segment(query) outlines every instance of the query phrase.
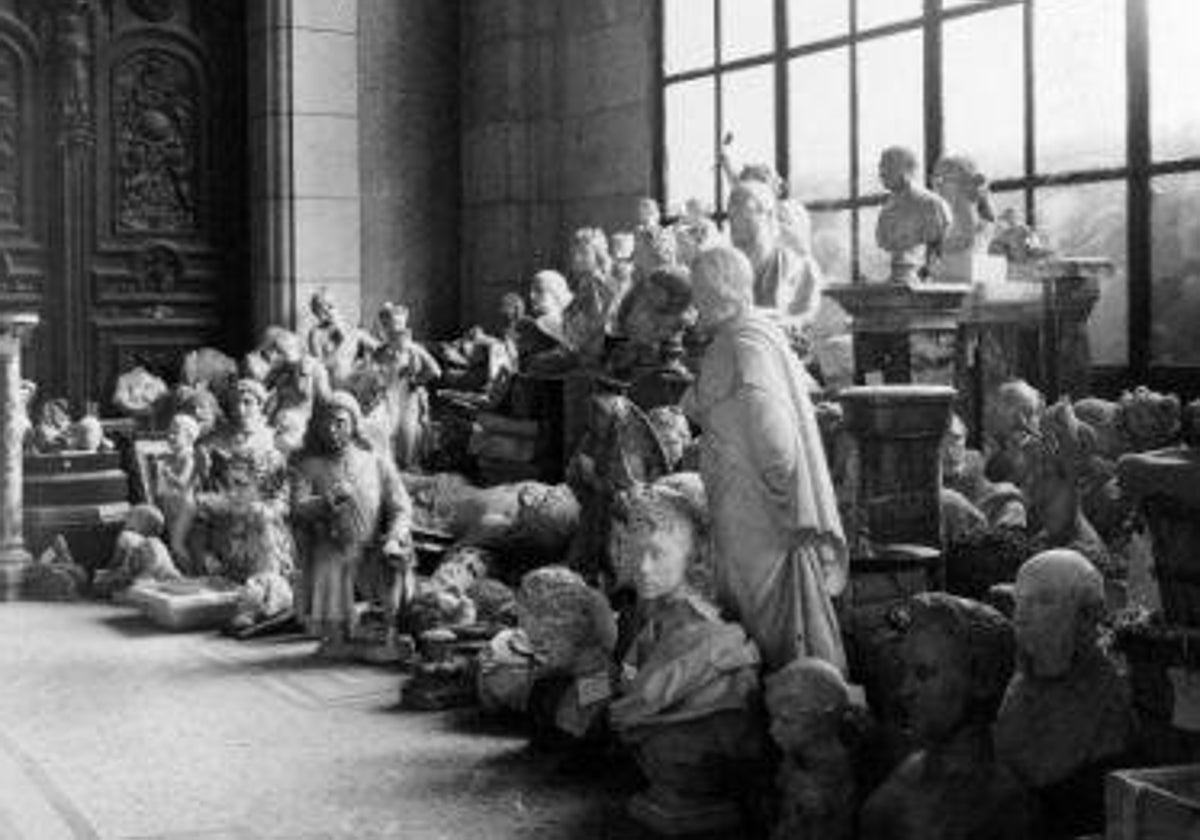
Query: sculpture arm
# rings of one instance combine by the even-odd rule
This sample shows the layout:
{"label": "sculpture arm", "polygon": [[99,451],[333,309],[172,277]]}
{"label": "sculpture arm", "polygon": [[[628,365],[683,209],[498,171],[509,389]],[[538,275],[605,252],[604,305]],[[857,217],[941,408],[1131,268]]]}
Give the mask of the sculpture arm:
{"label": "sculpture arm", "polygon": [[389,459],[379,458],[381,497],[381,540],[385,554],[411,554],[412,542],[413,507],[411,498],[395,466]]}

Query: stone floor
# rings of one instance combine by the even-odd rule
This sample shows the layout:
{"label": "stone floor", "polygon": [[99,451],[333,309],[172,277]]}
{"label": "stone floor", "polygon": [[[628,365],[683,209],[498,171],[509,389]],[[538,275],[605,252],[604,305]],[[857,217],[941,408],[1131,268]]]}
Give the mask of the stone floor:
{"label": "stone floor", "polygon": [[636,778],[611,766],[573,767],[565,757],[531,753],[521,732],[484,720],[474,711],[423,713],[397,710],[399,674],[366,666],[330,666],[311,657],[312,642],[276,639],[241,643],[208,634],[164,634],[126,609],[104,605],[0,604],[0,838],[7,840],[241,840],[341,838],[635,838],[647,836],[625,817],[622,805]]}

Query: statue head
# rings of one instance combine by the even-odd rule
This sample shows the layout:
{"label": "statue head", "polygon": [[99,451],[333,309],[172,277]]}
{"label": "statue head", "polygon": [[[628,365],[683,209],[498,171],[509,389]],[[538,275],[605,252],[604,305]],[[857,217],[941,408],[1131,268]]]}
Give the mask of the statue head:
{"label": "statue head", "polygon": [[257,380],[248,378],[243,378],[236,384],[234,394],[235,398],[234,411],[237,422],[243,429],[248,428],[264,420],[264,408],[268,395],[265,386]]}
{"label": "statue head", "polygon": [[779,233],[778,198],[772,188],[760,180],[740,181],[732,190],[729,201],[730,236],[735,247],[744,252],[765,254],[773,250]]}
{"label": "statue head", "polygon": [[719,246],[700,253],[693,262],[692,273],[693,301],[697,310],[699,328],[709,331],[749,310],[753,304],[753,270],[748,259],[741,251],[725,246]]}
{"label": "statue head", "polygon": [[943,477],[951,477],[961,475],[966,467],[967,433],[966,425],[957,413],[952,413],[947,429],[942,439],[941,450],[941,463]]}
{"label": "statue head", "polygon": [[334,392],[319,406],[314,425],[318,426],[322,447],[329,454],[339,454],[345,451],[350,444],[358,439],[362,418],[361,410],[356,398],[348,392],[339,390]]}
{"label": "statue head", "polygon": [[658,227],[661,223],[661,211],[658,203],[653,197],[643,196],[638,199],[636,209],[637,226],[641,228],[649,228]]}
{"label": "statue head", "polygon": [[1015,646],[1012,628],[1008,621],[995,609],[975,601],[939,592],[916,595],[910,602],[910,623],[902,645],[902,658],[906,667],[900,695],[913,733],[919,742],[930,744],[946,743],[964,726],[990,725],[997,713],[1012,671]]}
{"label": "statue head", "polygon": [[378,316],[378,320],[383,337],[388,344],[401,342],[411,336],[409,328],[409,310],[407,306],[390,302],[384,302],[381,306]]}
{"label": "statue head", "polygon": [[[933,170],[933,183],[935,190],[953,206],[956,200],[964,200],[971,203],[976,203],[987,197],[987,180],[970,157],[958,155],[944,157],[938,161]],[[987,220],[994,219],[988,203],[988,211]]]}
{"label": "statue head", "polygon": [[839,738],[841,729],[852,703],[849,686],[839,670],[828,662],[817,658],[801,657],[765,679],[765,698],[770,720],[770,735],[786,754],[801,754],[813,744]]}
{"label": "statue head", "polygon": [[530,283],[529,297],[530,309],[534,317],[540,318],[546,316],[559,317],[573,299],[565,277],[557,271],[543,270],[536,273]]}
{"label": "statue head", "polygon": [[616,644],[616,628],[615,619],[605,597],[598,591],[589,587],[579,574],[562,566],[548,566],[531,571],[523,577],[517,597],[518,621],[528,638],[541,671],[549,673],[587,674],[606,668]]}
{"label": "statue head", "polygon": [[189,415],[195,419],[198,425],[201,435],[206,434],[214,428],[223,414],[220,401],[215,393],[207,387],[199,386],[182,386],[177,396],[180,412]]}
{"label": "statue head", "polygon": [[756,182],[764,184],[778,197],[783,197],[786,185],[779,173],[773,166],[767,163],[750,163],[744,165],[738,174],[737,180],[741,182]]}
{"label": "statue head", "polygon": [[86,414],[72,425],[70,435],[70,448],[75,451],[86,452],[97,452],[104,443],[105,439],[104,429],[99,418],[91,414]]}
{"label": "statue head", "polygon": [[1038,434],[1045,403],[1041,393],[1022,378],[1003,382],[997,389],[990,410],[985,418],[985,429],[991,439],[1001,444],[1026,436]]}
{"label": "statue head", "polygon": [[297,334],[289,330],[278,329],[273,336],[272,349],[277,359],[288,365],[296,365],[302,360],[305,354],[303,342]]}
{"label": "statue head", "polygon": [[629,231],[619,231],[613,233],[610,238],[611,255],[616,264],[633,260],[636,246],[636,239],[635,234]]}
{"label": "statue head", "polygon": [[620,495],[613,518],[613,542],[621,547],[624,562],[632,572],[639,599],[646,602],[678,596],[686,592],[691,564],[697,559],[706,536],[706,525],[703,515],[683,493],[669,486],[657,484],[637,484]]}
{"label": "statue head", "polygon": [[907,189],[915,179],[918,166],[917,157],[912,151],[904,147],[893,146],[887,148],[882,152],[879,162],[878,170],[881,183],[887,191],[895,193]]}
{"label": "statue head", "polygon": [[175,454],[180,455],[192,452],[195,444],[201,433],[200,425],[196,418],[186,413],[177,413],[172,418],[167,431],[169,445]]}
{"label": "statue head", "polygon": [[569,270],[571,274],[597,273],[606,276],[612,266],[607,237],[602,229],[593,227],[585,227],[576,230],[571,237],[569,256]]}
{"label": "statue head", "polygon": [[310,299],[310,310],[319,325],[326,326],[336,322],[336,307],[332,298],[324,288],[313,294]]}
{"label": "statue head", "polygon": [[1098,624],[1105,614],[1104,578],[1091,562],[1078,552],[1070,549],[1054,549],[1039,553],[1025,562],[1018,571],[1015,587],[1014,627],[1022,670],[1036,677],[1047,678],[1060,677],[1068,673],[1078,657],[1096,644]]}
{"label": "statue head", "polygon": [[523,298],[518,294],[514,292],[504,293],[501,299],[499,307],[501,316],[506,326],[510,327],[525,316],[525,303]]}
{"label": "statue head", "polygon": [[130,531],[145,537],[160,537],[165,529],[165,519],[160,509],[151,504],[142,503],[132,506],[125,517],[123,526],[125,531]]}

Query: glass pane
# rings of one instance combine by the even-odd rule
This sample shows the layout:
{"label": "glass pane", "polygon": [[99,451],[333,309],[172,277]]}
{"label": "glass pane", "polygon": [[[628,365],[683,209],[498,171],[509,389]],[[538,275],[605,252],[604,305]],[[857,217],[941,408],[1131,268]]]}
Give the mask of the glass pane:
{"label": "glass pane", "polygon": [[715,34],[713,0],[663,0],[663,22],[664,68],[666,73],[670,74],[715,64]]}
{"label": "glass pane", "polygon": [[862,31],[882,25],[920,17],[923,12],[923,0],[858,0],[858,30]]}
{"label": "glass pane", "polygon": [[794,59],[790,64],[789,112],[790,128],[790,181],[793,194],[805,201],[822,198],[845,198],[850,196],[850,106],[849,53],[847,49],[838,49]]}
{"label": "glass pane", "polygon": [[678,84],[668,85],[665,89],[665,151],[667,200],[669,205],[682,205],[687,199],[695,198],[710,206],[715,206],[715,86],[712,78],[702,78]]}
{"label": "glass pane", "polygon": [[922,33],[918,31],[866,41],[859,48],[859,190],[864,193],[881,192],[882,188],[878,181],[877,164],[880,154],[886,148],[895,144],[912,149],[920,160],[923,156],[924,140]]}
{"label": "glass pane", "polygon": [[1092,364],[1125,365],[1128,358],[1128,281],[1126,187],[1125,182],[1107,182],[1098,184],[1040,189],[1035,194],[1039,230],[1046,234],[1055,250],[1062,256],[1106,257],[1116,264],[1116,272],[1101,288],[1101,295],[1089,321]]}
{"label": "glass pane", "polygon": [[773,0],[721,0],[721,59],[725,62],[772,51],[774,46]]}
{"label": "glass pane", "polygon": [[1125,0],[1038,0],[1035,7],[1036,166],[1039,173],[1122,165],[1126,159],[1126,126]]}
{"label": "glass pane", "polygon": [[747,164],[768,164],[774,167],[776,163],[775,144],[774,69],[772,65],[765,65],[723,75],[723,110],[724,122],[722,137],[730,140],[729,146],[730,156],[738,169]]}
{"label": "glass pane", "polygon": [[847,211],[811,211],[813,237],[812,254],[822,269],[827,284],[850,283],[851,253],[851,213]]}
{"label": "glass pane", "polygon": [[1197,93],[1196,82],[1200,77],[1200,51],[1197,47],[1197,40],[1200,35],[1200,4],[1194,0],[1155,0],[1148,4],[1149,24],[1150,106],[1153,156],[1157,159],[1169,159],[1200,154],[1200,97]]}
{"label": "glass pane", "polygon": [[875,230],[882,205],[873,205],[860,208],[858,216],[858,271],[859,277],[867,282],[885,282],[889,277],[890,256],[876,245]]}
{"label": "glass pane", "polygon": [[788,15],[789,41],[793,45],[817,41],[847,34],[849,27],[849,5],[852,0],[790,0],[787,11]]}
{"label": "glass pane", "polygon": [[1018,6],[947,21],[943,31],[944,148],[947,154],[964,154],[973,159],[989,179],[1020,176],[1024,170],[1023,12]]}
{"label": "glass pane", "polygon": [[1164,364],[1200,364],[1200,277],[1200,172],[1155,178],[1152,184],[1152,326],[1151,343],[1154,362]]}

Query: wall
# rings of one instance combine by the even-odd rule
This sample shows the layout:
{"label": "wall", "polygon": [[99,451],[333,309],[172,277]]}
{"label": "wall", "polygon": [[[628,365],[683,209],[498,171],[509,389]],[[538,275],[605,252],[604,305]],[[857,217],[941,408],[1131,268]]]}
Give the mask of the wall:
{"label": "wall", "polygon": [[407,304],[418,335],[444,335],[456,330],[459,324],[458,265],[460,172],[458,134],[459,1],[455,0],[358,0],[359,66],[359,179],[355,186],[361,192],[361,304],[364,318],[372,318],[386,299]]}
{"label": "wall", "polygon": [[495,326],[497,301],[505,291],[520,288],[535,269],[561,263],[568,232],[587,223],[610,230],[630,227],[636,197],[653,192],[654,39],[653,0],[466,0],[462,17],[462,310],[464,321]]}

